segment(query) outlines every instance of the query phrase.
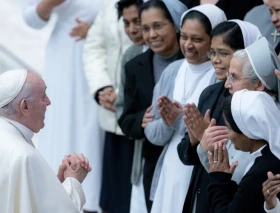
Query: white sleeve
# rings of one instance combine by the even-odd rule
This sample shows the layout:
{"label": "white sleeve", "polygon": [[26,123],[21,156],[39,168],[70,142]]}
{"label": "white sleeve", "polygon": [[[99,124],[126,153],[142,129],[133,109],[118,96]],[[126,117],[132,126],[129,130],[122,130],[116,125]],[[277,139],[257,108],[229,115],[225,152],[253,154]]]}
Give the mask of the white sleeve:
{"label": "white sleeve", "polygon": [[207,172],[209,173],[210,166],[208,158],[208,156],[207,152],[202,149],[200,145],[200,143],[197,147],[197,153],[201,163]]}
{"label": "white sleeve", "polygon": [[82,187],[79,181],[74,178],[70,177],[69,177],[65,179],[65,180],[62,184],[64,188],[70,197],[71,199],[80,211],[81,211],[86,201],[84,192],[83,191]]}
{"label": "white sleeve", "polygon": [[43,20],[38,14],[37,11],[37,7],[39,3],[39,1],[37,0],[30,0],[28,4],[23,13],[23,17],[25,21],[27,24],[28,25],[33,28],[38,29],[42,28],[47,25],[48,22]]}
{"label": "white sleeve", "polygon": [[[98,89],[103,88],[101,87],[110,86],[114,84],[112,82],[108,72],[107,61],[107,51],[106,42],[104,37],[103,26],[104,12],[104,5],[98,14],[93,25],[91,27],[88,32],[86,40],[84,44],[83,60],[85,73],[88,83],[90,90],[90,94],[94,96]],[[111,23],[114,24],[116,23]]]}
{"label": "white sleeve", "polygon": [[267,213],[280,213],[280,203],[278,198],[275,199],[277,199],[277,203],[276,207],[270,210],[267,210],[266,207],[266,202],[264,202],[264,209],[266,212]]}

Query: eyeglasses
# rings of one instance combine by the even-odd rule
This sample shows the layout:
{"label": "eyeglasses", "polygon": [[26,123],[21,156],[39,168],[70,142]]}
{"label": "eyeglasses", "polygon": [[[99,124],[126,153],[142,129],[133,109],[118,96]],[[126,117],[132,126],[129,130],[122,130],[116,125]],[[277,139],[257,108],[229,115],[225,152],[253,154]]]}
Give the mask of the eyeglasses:
{"label": "eyeglasses", "polygon": [[219,59],[223,59],[230,55],[234,54],[233,53],[229,53],[222,51],[217,51],[217,52],[213,50],[211,50],[207,52],[207,55],[209,59],[213,59],[216,55]]}
{"label": "eyeglasses", "polygon": [[169,24],[170,23],[157,22],[155,23],[153,23],[151,27],[146,25],[142,25],[141,28],[143,33],[147,33],[149,32],[151,28],[155,31],[159,31],[163,29],[165,26]]}
{"label": "eyeglasses", "polygon": [[233,77],[232,74],[231,75],[228,71],[226,74],[227,79],[229,79],[230,80],[232,85],[234,85],[235,82],[240,80],[247,79],[249,79],[247,77],[243,78],[241,78]]}

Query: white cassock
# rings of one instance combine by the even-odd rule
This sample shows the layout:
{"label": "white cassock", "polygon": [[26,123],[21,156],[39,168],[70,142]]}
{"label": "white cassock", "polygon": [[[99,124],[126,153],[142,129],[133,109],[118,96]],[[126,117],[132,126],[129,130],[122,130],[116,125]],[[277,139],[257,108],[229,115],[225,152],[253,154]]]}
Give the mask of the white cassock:
{"label": "white cassock", "polygon": [[[83,208],[90,211],[97,211],[99,208],[99,197],[100,193],[104,138],[104,131],[101,130],[98,123],[97,105],[90,95],[88,86],[83,69],[82,57],[84,40],[78,41],[68,35],[73,27],[77,26],[75,19],[78,18],[84,22],[92,23],[102,3],[102,0],[67,0],[60,5],[54,8],[52,12],[57,15],[57,20],[53,31],[48,42],[45,55],[45,69],[43,74],[43,78],[47,86],[47,93],[52,103],[48,108],[46,113],[45,126],[39,133],[36,147],[53,170],[56,172],[64,156],[72,152],[84,154],[88,158],[94,173],[89,173],[82,185],[85,191],[87,202]],[[30,0],[24,12],[24,18],[27,24],[34,28],[43,28],[48,22],[42,20],[38,15],[36,11],[37,5],[42,0]]]}
{"label": "white cassock", "polygon": [[1,173],[0,178],[0,212],[5,213],[79,213],[85,202],[85,197],[80,183],[75,178],[67,178],[62,185],[53,170],[50,168],[41,155],[33,146],[31,139],[33,132],[20,124],[2,117],[0,117],[0,162],[1,160],[0,169]]}

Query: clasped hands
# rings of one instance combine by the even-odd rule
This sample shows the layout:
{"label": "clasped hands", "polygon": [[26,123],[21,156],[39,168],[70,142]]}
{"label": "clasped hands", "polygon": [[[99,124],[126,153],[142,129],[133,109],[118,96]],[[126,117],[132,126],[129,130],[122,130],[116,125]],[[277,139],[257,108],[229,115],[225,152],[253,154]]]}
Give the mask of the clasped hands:
{"label": "clasped hands", "polygon": [[107,87],[98,93],[98,97],[100,105],[106,109],[111,111],[115,112],[115,109],[114,104],[116,100],[117,96],[113,88],[109,87]]}
{"label": "clasped hands", "polygon": [[85,178],[90,170],[91,172],[91,167],[88,160],[83,154],[78,154],[72,153],[68,155],[63,158],[62,163],[59,167],[59,168],[57,176],[61,183],[68,177],[72,177],[76,179],[81,183],[82,183]]}

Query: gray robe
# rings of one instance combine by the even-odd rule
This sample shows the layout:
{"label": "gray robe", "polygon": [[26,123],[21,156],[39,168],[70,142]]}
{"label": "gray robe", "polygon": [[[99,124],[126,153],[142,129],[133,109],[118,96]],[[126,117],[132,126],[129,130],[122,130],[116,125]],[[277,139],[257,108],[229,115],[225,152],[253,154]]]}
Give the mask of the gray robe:
{"label": "gray robe", "polygon": [[153,108],[151,112],[154,116],[153,122],[148,123],[147,127],[145,129],[145,134],[149,141],[156,145],[161,146],[165,146],[159,158],[155,169],[152,183],[151,188],[150,199],[153,200],[155,194],[163,163],[165,154],[168,148],[168,145],[175,131],[179,131],[182,136],[185,134],[186,128],[182,120],[183,114],[179,115],[174,123],[170,126],[164,123],[158,111],[157,98],[162,95],[166,95],[171,101],[173,98],[173,92],[175,84],[175,80],[181,65],[185,59],[180,60],[176,61],[169,65],[164,71],[161,76],[159,81],[156,85],[154,89],[153,98],[152,104]]}

